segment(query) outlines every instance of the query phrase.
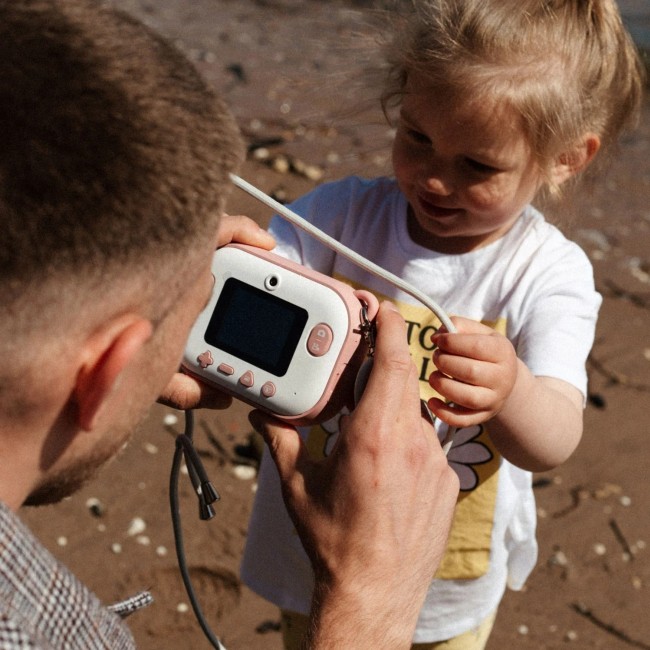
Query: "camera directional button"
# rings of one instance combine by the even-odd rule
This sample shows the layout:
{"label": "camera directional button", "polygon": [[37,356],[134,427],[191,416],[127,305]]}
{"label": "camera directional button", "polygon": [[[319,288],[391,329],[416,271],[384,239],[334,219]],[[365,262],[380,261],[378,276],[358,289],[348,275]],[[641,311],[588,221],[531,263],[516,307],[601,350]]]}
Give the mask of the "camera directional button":
{"label": "camera directional button", "polygon": [[227,376],[233,375],[235,371],[235,369],[231,366],[225,363],[220,363],[217,369],[217,371]]}
{"label": "camera directional button", "polygon": [[245,387],[249,388],[254,385],[254,376],[253,372],[249,370],[244,373],[239,379],[239,383]]}
{"label": "camera directional button", "polygon": [[261,393],[263,397],[269,398],[274,396],[276,392],[276,388],[275,384],[270,381],[266,381],[261,388]]}

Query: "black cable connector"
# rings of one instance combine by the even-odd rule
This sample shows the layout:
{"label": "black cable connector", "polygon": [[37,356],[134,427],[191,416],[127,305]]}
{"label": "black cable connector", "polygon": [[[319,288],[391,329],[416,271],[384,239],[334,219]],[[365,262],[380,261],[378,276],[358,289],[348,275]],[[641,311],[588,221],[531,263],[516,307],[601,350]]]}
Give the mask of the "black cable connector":
{"label": "black cable connector", "polygon": [[208,520],[214,517],[215,513],[211,504],[219,500],[220,496],[208,478],[199,456],[194,447],[192,438],[194,425],[193,414],[189,409],[185,414],[185,432],[177,436],[175,453],[173,458],[170,476],[170,487],[169,491],[172,525],[174,535],[177,559],[181,575],[196,618],[207,639],[215,650],[225,650],[219,639],[213,632],[207,622],[201,608],[192,583],[185,555],[179,502],[178,488],[181,462],[184,458],[188,473],[199,502],[199,515],[201,520]]}

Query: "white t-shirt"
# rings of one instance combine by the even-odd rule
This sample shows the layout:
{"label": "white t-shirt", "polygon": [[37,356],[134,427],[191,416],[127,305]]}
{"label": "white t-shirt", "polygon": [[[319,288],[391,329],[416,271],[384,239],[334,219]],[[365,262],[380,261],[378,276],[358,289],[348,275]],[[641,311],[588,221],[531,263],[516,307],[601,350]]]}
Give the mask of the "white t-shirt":
{"label": "white t-shirt", "polygon": [[[511,340],[519,357],[534,374],[560,378],[586,394],[585,362],[593,341],[600,296],[595,292],[592,268],[584,252],[529,206],[507,234],[485,247],[460,255],[439,254],[412,242],[407,231],[407,203],[393,179],[383,178],[370,181],[353,177],[321,186],[292,205],[293,210],[350,248],[429,295],[448,313],[486,322]],[[475,627],[497,607],[506,586],[520,590],[537,560],[535,506],[530,473],[516,467],[501,457],[488,436],[489,423],[460,430],[448,458],[461,479],[461,491],[447,553],[432,583],[418,622],[413,642],[431,642],[451,638]],[[282,608],[308,614],[314,579],[310,564],[282,502],[277,472],[269,456],[264,455],[242,566],[242,580],[256,592]],[[432,369],[430,335],[440,322],[429,310],[405,293],[332,252],[310,236],[277,217],[270,227],[278,242],[276,253],[394,301],[407,321],[412,357],[420,370],[422,398],[434,395],[426,380]],[[336,418],[321,426],[301,431],[312,454],[327,454],[338,431]]]}

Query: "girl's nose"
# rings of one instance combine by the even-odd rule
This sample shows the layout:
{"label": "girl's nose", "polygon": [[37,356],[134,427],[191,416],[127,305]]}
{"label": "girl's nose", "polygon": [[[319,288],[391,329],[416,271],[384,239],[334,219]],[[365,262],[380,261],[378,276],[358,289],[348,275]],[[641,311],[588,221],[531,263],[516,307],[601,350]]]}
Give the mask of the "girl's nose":
{"label": "girl's nose", "polygon": [[431,165],[424,173],[421,178],[420,183],[424,189],[428,192],[434,193],[443,196],[449,196],[453,190],[453,182],[450,174],[443,169],[436,165],[435,167]]}
{"label": "girl's nose", "polygon": [[453,162],[436,151],[432,148],[427,154],[420,159],[419,172],[419,184],[425,191],[442,196],[447,196],[451,194],[453,190]]}

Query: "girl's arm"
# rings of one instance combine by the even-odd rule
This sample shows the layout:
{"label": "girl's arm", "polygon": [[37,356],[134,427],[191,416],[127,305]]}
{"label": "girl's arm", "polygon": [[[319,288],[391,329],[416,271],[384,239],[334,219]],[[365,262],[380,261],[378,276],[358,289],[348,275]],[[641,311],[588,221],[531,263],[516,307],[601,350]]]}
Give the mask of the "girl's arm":
{"label": "girl's arm", "polygon": [[437,369],[430,377],[429,384],[451,404],[437,398],[431,398],[429,405],[434,414],[452,426],[465,427],[489,421],[489,433],[499,452],[508,460],[519,467],[532,471],[544,471],[560,465],[572,454],[581,438],[583,425],[583,396],[579,390],[565,381],[549,377],[534,376],[521,360],[517,358],[514,348],[507,338],[481,323],[461,318],[453,318],[459,333],[451,334],[442,331],[433,336],[433,340],[437,347],[433,357]]}

